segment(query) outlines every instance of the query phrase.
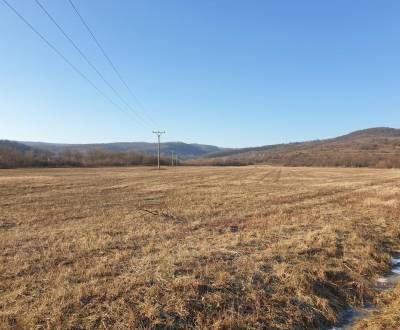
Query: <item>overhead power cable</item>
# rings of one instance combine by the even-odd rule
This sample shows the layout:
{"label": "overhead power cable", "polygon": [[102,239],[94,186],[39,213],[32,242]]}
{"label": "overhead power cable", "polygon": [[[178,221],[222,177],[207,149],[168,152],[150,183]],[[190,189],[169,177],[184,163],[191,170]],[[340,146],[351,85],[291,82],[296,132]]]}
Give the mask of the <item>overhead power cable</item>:
{"label": "overhead power cable", "polygon": [[76,66],[65,56],[62,53],[57,47],[53,44],[41,33],[21,14],[6,0],[2,0],[5,5],[20,19],[43,41],[65,62],[82,78],[89,84],[101,95],[116,108],[129,116],[130,113],[125,111],[122,107],[115,102],[106,94],[99,88]]}
{"label": "overhead power cable", "polygon": [[120,94],[104,76],[99,70],[89,59],[81,49],[65,31],[52,15],[48,11],[39,0],[34,0],[40,8],[46,15],[54,24],[64,36],[72,45],[86,62],[98,75],[101,79],[114,93],[125,106],[142,122],[146,125],[149,125],[147,121],[140,116],[125,100]]}
{"label": "overhead power cable", "polygon": [[[122,83],[128,91],[137,104],[138,104],[141,108],[145,113],[145,109],[143,105],[135,94],[126,82],[122,75],[119,71],[116,66],[108,55],[105,50],[102,46],[85,20],[77,8],[74,4],[72,0],[68,0],[71,6],[78,17],[92,38],[111,67]],[[147,115],[149,119],[154,125],[158,126],[157,124],[151,116],[146,112]]]}

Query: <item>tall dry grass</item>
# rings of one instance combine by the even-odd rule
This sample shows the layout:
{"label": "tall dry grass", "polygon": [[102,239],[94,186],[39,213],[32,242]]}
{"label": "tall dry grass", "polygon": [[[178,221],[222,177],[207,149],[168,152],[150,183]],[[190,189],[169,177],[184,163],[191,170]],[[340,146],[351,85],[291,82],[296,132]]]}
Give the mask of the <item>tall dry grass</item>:
{"label": "tall dry grass", "polygon": [[377,297],[377,303],[378,309],[375,311],[365,319],[358,321],[354,327],[355,330],[386,330],[391,329],[395,330],[400,329],[400,284],[393,291],[385,292],[381,294]]}
{"label": "tall dry grass", "polygon": [[362,304],[375,298],[374,278],[390,268],[390,253],[399,247],[400,239],[399,170],[289,168],[252,166],[237,168],[209,168],[183,167],[159,171],[141,168],[2,170],[0,177],[0,328],[75,329],[179,328],[216,329],[304,329],[321,328],[335,322],[343,309]]}

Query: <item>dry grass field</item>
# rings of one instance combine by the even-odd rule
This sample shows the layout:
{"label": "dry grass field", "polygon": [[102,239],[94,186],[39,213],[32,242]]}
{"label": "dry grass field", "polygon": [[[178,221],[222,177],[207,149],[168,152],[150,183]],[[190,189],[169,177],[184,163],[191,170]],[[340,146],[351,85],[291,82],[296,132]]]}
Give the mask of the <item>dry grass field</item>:
{"label": "dry grass field", "polygon": [[[0,170],[0,329],[121,329],[136,328],[255,329],[303,329],[322,328],[334,323],[345,308],[360,305],[375,298],[374,279],[390,268],[390,254],[400,247],[400,170],[313,168],[290,168],[262,166],[236,168],[182,167],[157,171],[151,168],[133,168]],[[387,297],[382,313],[391,312],[390,327],[397,329],[400,303],[395,295]],[[377,316],[362,328],[378,329],[385,315]]]}

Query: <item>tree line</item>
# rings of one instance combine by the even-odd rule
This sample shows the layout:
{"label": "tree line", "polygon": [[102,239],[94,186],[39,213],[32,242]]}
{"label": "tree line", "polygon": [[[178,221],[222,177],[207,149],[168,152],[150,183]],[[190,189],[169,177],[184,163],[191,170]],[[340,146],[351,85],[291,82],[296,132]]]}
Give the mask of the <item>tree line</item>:
{"label": "tree line", "polygon": [[347,153],[339,151],[335,153],[302,152],[284,153],[256,153],[256,152],[238,156],[221,157],[193,160],[187,163],[187,165],[220,166],[243,166],[259,164],[264,164],[282,166],[288,166],[299,167],[303,166],[332,167],[359,167],[382,168],[400,168],[400,154],[370,153]]}
{"label": "tree line", "polygon": [[[157,164],[157,157],[133,152],[116,152],[104,150],[90,150],[86,152],[81,152],[70,150],[55,154],[50,152],[35,150],[33,149],[21,150],[14,148],[0,148],[0,168],[40,167],[89,167],[116,166],[153,165]],[[161,164],[165,165],[169,164],[169,160],[161,158]]]}

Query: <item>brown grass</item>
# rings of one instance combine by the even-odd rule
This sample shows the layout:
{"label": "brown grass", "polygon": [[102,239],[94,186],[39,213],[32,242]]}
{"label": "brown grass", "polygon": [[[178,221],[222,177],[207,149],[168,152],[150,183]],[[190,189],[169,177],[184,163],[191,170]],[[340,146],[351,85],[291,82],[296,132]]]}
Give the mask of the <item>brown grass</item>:
{"label": "brown grass", "polygon": [[373,284],[377,275],[390,269],[390,252],[398,248],[400,241],[400,195],[398,170],[256,167],[250,166],[238,168],[183,167],[159,171],[148,168],[2,170],[0,177],[0,328],[74,329],[93,328],[140,328],[291,329],[320,328],[333,323],[344,308],[361,304],[374,298]]}
{"label": "brown grass", "polygon": [[373,313],[370,317],[357,323],[354,328],[357,330],[384,330],[391,329],[395,330],[400,329],[400,285],[398,285],[394,291],[386,292],[381,294],[377,299],[379,309]]}

